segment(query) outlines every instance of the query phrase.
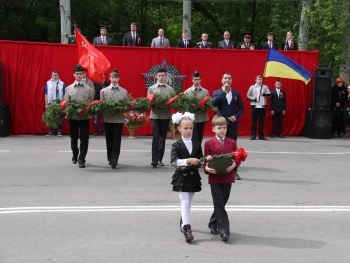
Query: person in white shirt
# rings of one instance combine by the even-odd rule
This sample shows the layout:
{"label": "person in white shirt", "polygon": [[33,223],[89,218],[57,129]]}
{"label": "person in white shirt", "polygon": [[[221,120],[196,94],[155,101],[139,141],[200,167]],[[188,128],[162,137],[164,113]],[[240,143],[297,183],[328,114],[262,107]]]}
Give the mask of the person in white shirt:
{"label": "person in white shirt", "polygon": [[152,39],[151,47],[164,47],[162,48],[170,47],[170,43],[169,39],[165,38],[164,35],[164,29],[160,28],[158,31],[158,37]]}
{"label": "person in white shirt", "polygon": [[258,131],[260,140],[268,140],[264,136],[264,128],[266,109],[266,97],[271,96],[271,92],[267,86],[263,84],[263,79],[262,75],[256,75],[256,83],[249,88],[247,94],[247,99],[250,100],[251,110],[252,125],[251,126],[251,140],[255,140],[256,136],[256,129],[258,118],[259,120],[259,127]]}
{"label": "person in white shirt", "polygon": [[[55,103],[56,99],[62,100],[65,94],[66,85],[59,79],[59,73],[56,69],[52,71],[51,79],[47,81],[47,82],[44,89],[45,95],[45,108],[47,108],[49,104]],[[57,135],[58,137],[62,137],[61,128],[61,123],[57,123]],[[52,136],[54,128],[53,127],[49,127],[49,133],[45,136]]]}
{"label": "person in white shirt", "polygon": [[293,39],[293,35],[291,31],[288,31],[286,35],[286,39],[284,43],[282,45],[283,49],[286,50],[299,50],[297,49],[297,45],[296,43]]}

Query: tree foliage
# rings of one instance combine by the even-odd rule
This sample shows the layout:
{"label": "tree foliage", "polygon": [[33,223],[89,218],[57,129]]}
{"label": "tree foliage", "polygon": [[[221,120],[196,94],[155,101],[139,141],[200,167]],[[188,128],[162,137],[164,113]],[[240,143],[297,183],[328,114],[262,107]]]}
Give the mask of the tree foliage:
{"label": "tree foliage", "polygon": [[[299,30],[302,1],[298,0],[272,1],[256,0],[252,1],[214,1],[210,2],[200,1],[193,1],[191,23],[192,39],[195,43],[201,40],[201,35],[204,31],[209,34],[209,40],[216,48],[218,41],[222,40],[223,32],[229,30],[232,38],[237,43],[242,41],[242,34],[246,31],[250,31],[253,35],[253,40],[259,47],[266,39],[266,32],[274,32],[276,42],[280,48],[287,31],[292,31],[296,37]],[[153,0],[130,0],[126,1],[116,0],[71,0],[71,15],[72,25],[76,23],[83,26],[83,33],[91,42],[99,33],[100,26],[107,26],[109,36],[113,38],[115,45],[121,45],[124,33],[129,31],[130,23],[135,21],[138,25],[138,31],[144,32],[145,44],[149,45],[160,27],[165,28],[165,36],[170,39],[171,46],[176,46],[178,41],[181,37],[182,23],[182,0],[163,1]],[[0,17],[4,18],[0,26],[0,39],[45,42],[60,42],[60,27],[59,0],[52,1],[42,0],[2,0],[0,4]],[[339,73],[338,69],[344,59],[343,49],[348,47],[348,43],[344,45],[345,38],[342,34],[349,23],[348,13],[345,20],[342,12],[349,4],[349,0],[313,0],[312,9],[306,14],[310,19],[310,32],[308,49],[320,49],[320,65],[328,66],[331,61],[335,76]]]}

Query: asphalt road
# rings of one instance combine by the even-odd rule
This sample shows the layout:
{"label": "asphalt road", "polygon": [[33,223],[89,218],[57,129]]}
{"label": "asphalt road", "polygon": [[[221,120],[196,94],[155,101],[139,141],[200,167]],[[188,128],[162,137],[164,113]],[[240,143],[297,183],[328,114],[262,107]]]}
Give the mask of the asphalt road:
{"label": "asphalt road", "polygon": [[191,223],[195,240],[188,245],[179,229],[180,205],[177,194],[171,191],[170,183],[173,170],[169,163],[172,140],[167,140],[164,162],[166,167],[151,168],[151,137],[141,137],[134,139],[122,137],[122,151],[117,168],[113,171],[107,164],[104,136],[91,137],[85,170],[71,163],[70,137],[13,136],[0,139],[0,263],[25,262],[33,263],[52,262],[244,262],[350,262],[350,177],[348,165],[350,157],[350,138],[324,140],[310,139],[303,137],[276,138],[265,141],[238,138],[238,145],[248,151],[248,160],[241,165],[239,172],[242,179],[233,185],[227,208],[231,224],[231,236],[228,242],[222,242],[219,236],[211,235],[206,225],[212,212],[212,202],[206,174],[202,173],[203,190],[195,194],[191,215]]}

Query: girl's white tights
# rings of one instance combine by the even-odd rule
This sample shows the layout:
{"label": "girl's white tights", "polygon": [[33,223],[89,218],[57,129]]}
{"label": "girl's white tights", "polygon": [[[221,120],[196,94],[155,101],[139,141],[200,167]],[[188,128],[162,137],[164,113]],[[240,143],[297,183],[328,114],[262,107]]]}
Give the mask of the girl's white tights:
{"label": "girl's white tights", "polygon": [[192,200],[194,196],[195,193],[193,192],[178,192],[179,197],[181,202],[181,215],[183,223],[182,226],[185,225],[190,224],[190,212]]}

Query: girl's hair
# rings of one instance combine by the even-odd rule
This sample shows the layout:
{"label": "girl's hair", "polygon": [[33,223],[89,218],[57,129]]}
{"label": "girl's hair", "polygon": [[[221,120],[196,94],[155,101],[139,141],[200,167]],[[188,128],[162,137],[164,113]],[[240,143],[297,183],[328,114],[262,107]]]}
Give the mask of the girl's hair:
{"label": "girl's hair", "polygon": [[178,127],[182,124],[180,123],[185,120],[187,121],[187,120],[192,122],[193,124],[193,121],[188,117],[183,117],[181,121],[178,124],[176,123],[173,124],[173,130],[175,139],[178,140],[181,138],[181,134],[179,130],[178,131]]}

